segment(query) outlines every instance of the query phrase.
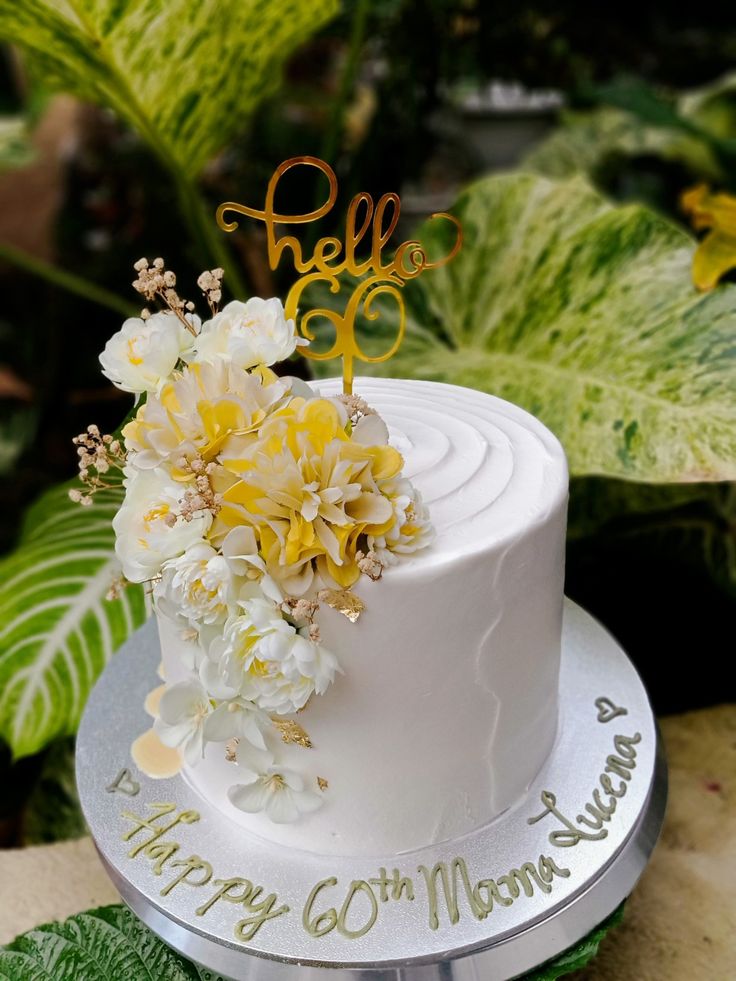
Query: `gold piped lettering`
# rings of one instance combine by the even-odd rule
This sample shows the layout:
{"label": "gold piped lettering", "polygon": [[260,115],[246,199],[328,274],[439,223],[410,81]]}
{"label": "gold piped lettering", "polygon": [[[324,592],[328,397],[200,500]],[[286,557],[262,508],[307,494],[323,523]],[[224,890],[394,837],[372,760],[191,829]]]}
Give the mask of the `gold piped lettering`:
{"label": "gold piped lettering", "polygon": [[[539,796],[545,810],[527,820],[532,825],[550,816],[555,817],[560,825],[549,833],[548,840],[557,847],[575,847],[582,841],[593,841],[605,839],[609,833],[604,824],[609,824],[618,806],[618,800],[626,794],[627,784],[632,778],[632,773],[636,767],[637,752],[636,747],[641,741],[642,735],[638,732],[631,736],[617,734],[614,738],[615,753],[607,755],[604,772],[598,776],[599,785],[591,793],[592,801],[585,804],[584,809],[587,813],[579,813],[573,821],[558,808],[556,794],[544,789]],[[614,789],[610,774],[620,776],[623,782]],[[608,795],[608,800],[604,802],[601,793]]]}
{"label": "gold piped lettering", "polygon": [[[171,867],[181,867],[182,871],[159,892],[163,896],[167,896],[179,885],[185,882],[189,885],[197,887],[206,885],[211,879],[213,872],[211,864],[196,855],[191,855],[187,859],[171,861]],[[191,878],[196,873],[200,873],[199,878]]]}

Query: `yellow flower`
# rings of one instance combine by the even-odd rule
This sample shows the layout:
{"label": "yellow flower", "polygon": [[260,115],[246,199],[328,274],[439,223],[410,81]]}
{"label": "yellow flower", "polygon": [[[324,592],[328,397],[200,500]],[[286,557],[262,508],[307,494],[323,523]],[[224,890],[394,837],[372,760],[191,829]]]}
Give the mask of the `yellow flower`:
{"label": "yellow flower", "polygon": [[311,585],[314,563],[323,580],[343,588],[352,585],[361,574],[355,559],[369,536],[382,536],[396,521],[392,504],[377,482],[398,475],[403,464],[400,454],[389,445],[365,446],[349,438],[345,410],[330,400],[296,398],[274,412],[263,424],[257,441],[232,440],[220,458],[224,467],[240,478],[223,493],[224,502],[217,522],[230,527],[243,523],[253,526],[269,572],[289,593],[302,593]]}
{"label": "yellow flower", "polygon": [[182,458],[190,461],[195,455],[207,463],[213,460],[232,436],[255,438],[255,434],[267,416],[288,393],[290,383],[279,380],[268,368],[251,373],[219,359],[215,364],[193,364],[164,386],[158,396],[151,396],[135,417],[123,430],[126,445],[137,469],[147,469],[166,464],[176,479],[191,479],[191,469],[180,466]]}
{"label": "yellow flower", "polygon": [[700,290],[711,290],[725,274],[736,267],[736,197],[723,193],[712,193],[707,185],[701,184],[685,192],[680,201],[683,210],[690,215],[693,226],[697,230],[711,228],[710,232],[700,242],[694,254],[692,271],[694,284]]}

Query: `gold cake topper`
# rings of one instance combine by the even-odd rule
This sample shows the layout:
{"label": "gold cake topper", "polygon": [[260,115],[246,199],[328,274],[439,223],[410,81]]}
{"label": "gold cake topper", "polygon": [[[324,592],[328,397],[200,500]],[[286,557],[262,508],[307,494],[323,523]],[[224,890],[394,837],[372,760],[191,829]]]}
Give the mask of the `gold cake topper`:
{"label": "gold cake topper", "polygon": [[[294,267],[299,276],[287,295],[285,310],[287,318],[294,320],[301,335],[311,342],[316,337],[310,321],[320,316],[330,322],[335,332],[334,342],[327,352],[316,352],[307,347],[299,349],[307,357],[320,362],[342,357],[344,393],[352,394],[355,361],[378,363],[388,360],[397,352],[405,334],[406,316],[401,289],[407,280],[415,278],[424,271],[445,265],[456,255],[462,244],[462,229],[456,217],[444,212],[433,213],[430,217],[447,219],[456,227],[456,239],[449,253],[440,259],[430,262],[419,240],[407,240],[398,246],[390,259],[384,260],[382,254],[399,222],[400,198],[396,193],[383,193],[376,205],[368,192],[356,193],[348,206],[344,242],[333,236],[319,238],[310,257],[304,257],[300,241],[293,235],[276,236],[277,225],[306,224],[318,221],[331,211],[337,199],[338,181],[333,169],[321,159],[310,156],[293,157],[280,164],[269,181],[263,210],[232,202],[225,202],[217,209],[217,223],[225,231],[230,232],[238,228],[238,222],[225,220],[226,213],[234,212],[263,222],[266,226],[269,264],[272,271],[277,268],[286,249],[291,249]],[[329,193],[323,204],[311,211],[301,214],[280,214],[275,208],[276,191],[283,174],[298,166],[311,166],[325,175],[329,183]],[[399,313],[398,333],[387,351],[379,355],[370,355],[361,348],[355,333],[355,321],[360,310],[368,321],[377,320],[379,313],[372,304],[378,295],[388,295],[396,301]],[[332,294],[340,291],[340,275],[345,272],[362,279],[355,286],[342,314],[328,308],[314,308],[299,314],[299,302],[305,289],[314,282],[327,283]],[[355,252],[370,230],[370,255],[360,260]]]}

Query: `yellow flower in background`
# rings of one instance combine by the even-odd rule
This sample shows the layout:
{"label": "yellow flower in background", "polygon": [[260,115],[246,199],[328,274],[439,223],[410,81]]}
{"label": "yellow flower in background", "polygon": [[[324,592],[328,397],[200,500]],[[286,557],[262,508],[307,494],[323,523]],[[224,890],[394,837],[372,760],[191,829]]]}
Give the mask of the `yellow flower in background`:
{"label": "yellow flower in background", "polygon": [[296,398],[276,411],[262,426],[258,440],[238,447],[247,454],[233,455],[236,439],[221,456],[222,465],[241,478],[224,492],[218,523],[231,527],[242,524],[253,526],[269,572],[288,593],[301,594],[312,584],[314,565],[324,580],[344,588],[351,586],[361,574],[356,557],[369,536],[382,536],[395,523],[393,504],[380,488],[379,481],[396,476],[404,463],[399,452],[387,445],[368,446],[348,437],[345,409],[330,400]]}
{"label": "yellow flower in background", "polygon": [[691,223],[696,230],[711,229],[700,242],[694,254],[692,270],[694,284],[700,290],[709,290],[715,287],[722,276],[736,267],[736,197],[723,193],[713,193],[707,185],[701,184],[683,193],[680,200],[682,209],[691,216]]}
{"label": "yellow flower in background", "polygon": [[223,360],[211,364],[193,364],[164,386],[158,396],[151,396],[123,431],[125,442],[137,469],[147,469],[166,464],[176,479],[191,479],[191,471],[178,466],[182,458],[189,460],[196,455],[206,463],[214,459],[231,436],[243,437],[249,435],[251,439],[268,415],[289,392],[289,382],[280,380],[269,368],[250,373]]}

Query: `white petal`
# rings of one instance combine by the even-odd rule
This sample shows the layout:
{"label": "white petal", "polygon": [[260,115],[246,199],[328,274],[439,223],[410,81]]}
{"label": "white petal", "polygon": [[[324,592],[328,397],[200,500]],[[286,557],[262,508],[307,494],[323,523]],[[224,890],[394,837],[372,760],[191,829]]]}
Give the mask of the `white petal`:
{"label": "white petal", "polygon": [[195,711],[198,704],[206,701],[207,697],[202,685],[196,680],[190,680],[167,687],[160,700],[159,709],[159,715],[163,722],[170,724],[174,724],[191,715]]}
{"label": "white petal", "polygon": [[191,738],[186,742],[183,748],[185,760],[190,766],[194,766],[201,761],[204,755],[204,744],[201,725],[192,734]]}
{"label": "white petal", "polygon": [[228,704],[224,703],[212,712],[204,721],[204,738],[208,741],[223,742],[238,735],[238,724],[237,713],[228,710]]}
{"label": "white petal", "polygon": [[228,798],[235,807],[247,813],[257,813],[263,810],[268,802],[271,795],[270,791],[261,780],[247,785],[239,784],[230,787],[228,791]]}
{"label": "white petal", "polygon": [[319,809],[324,804],[324,796],[316,792],[305,790],[296,797],[296,805],[301,813],[310,813]]}
{"label": "white petal", "polygon": [[249,741],[240,740],[236,750],[236,759],[239,775],[246,783],[251,783],[272,766],[274,761],[274,756],[267,748],[261,749],[254,747]]}
{"label": "white petal", "polygon": [[189,721],[173,725],[169,725],[163,722],[160,718],[155,718],[153,727],[163,744],[174,749],[180,747],[190,736],[192,732],[192,727]]}
{"label": "white petal", "polygon": [[287,788],[281,788],[271,794],[266,806],[266,811],[268,816],[274,823],[279,824],[292,823],[298,819],[300,813],[291,791]]}
{"label": "white petal", "polygon": [[357,442],[367,446],[373,446],[386,445],[389,440],[389,434],[387,426],[381,417],[376,414],[370,414],[361,417],[352,430],[352,438]]}
{"label": "white petal", "polygon": [[348,510],[351,517],[357,521],[375,524],[382,524],[392,518],[393,509],[390,501],[381,495],[372,493],[364,493],[348,506]]}
{"label": "white petal", "polygon": [[255,716],[249,713],[248,714],[242,713],[240,729],[243,738],[252,745],[261,750],[267,750],[267,746],[260,726]]}
{"label": "white petal", "polygon": [[291,790],[298,792],[304,791],[304,781],[301,775],[292,770],[283,769],[279,771],[284,781]]}

